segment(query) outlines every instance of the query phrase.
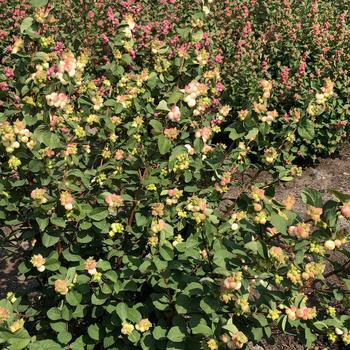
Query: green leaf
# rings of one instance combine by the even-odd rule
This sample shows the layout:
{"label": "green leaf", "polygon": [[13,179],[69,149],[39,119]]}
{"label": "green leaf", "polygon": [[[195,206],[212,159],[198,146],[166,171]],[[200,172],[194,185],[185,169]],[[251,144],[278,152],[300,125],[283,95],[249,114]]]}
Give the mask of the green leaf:
{"label": "green leaf", "polygon": [[288,227],[288,221],[284,218],[276,213],[274,213],[270,216],[269,220],[272,225],[277,228],[278,231],[283,234],[286,234]]}
{"label": "green leaf", "polygon": [[78,292],[74,290],[70,290],[66,296],[66,301],[72,306],[77,306],[81,303],[82,299],[82,295]]}
{"label": "green leaf", "polygon": [[177,32],[178,32],[182,39],[186,39],[188,38],[191,31],[191,29],[187,28],[177,28]]}
{"label": "green leaf", "polygon": [[301,193],[301,197],[304,203],[309,205],[312,206],[321,208],[323,206],[323,202],[322,197],[319,191],[316,190],[311,188],[305,188]]}
{"label": "green leaf", "polygon": [[114,283],[117,283],[118,281],[118,273],[117,275],[116,271],[111,270],[104,273],[104,277],[108,278],[108,279]]}
{"label": "green leaf", "polygon": [[216,312],[220,306],[219,300],[215,298],[209,296],[204,298],[200,301],[200,307],[205,313],[209,315],[212,314],[216,314]]}
{"label": "green leaf", "polygon": [[37,8],[39,8],[47,5],[48,4],[48,0],[31,0],[30,3],[31,6]]}
{"label": "green leaf", "polygon": [[244,245],[245,248],[250,250],[256,254],[258,251],[258,242],[254,240],[249,242]]}
{"label": "green leaf", "polygon": [[197,282],[190,282],[186,287],[183,292],[185,294],[191,295],[198,294],[202,294],[204,290],[202,284]]}
{"label": "green leaf", "polygon": [[345,284],[346,288],[346,290],[350,291],[350,279],[343,279],[343,283]]}
{"label": "green leaf", "polygon": [[123,323],[127,318],[128,314],[128,306],[124,303],[119,303],[116,307],[116,312],[119,317]]}
{"label": "green leaf", "polygon": [[330,200],[326,202],[323,207],[323,213],[322,217],[325,218],[326,221],[329,226],[335,229],[336,227],[338,217],[337,215],[337,211],[339,204],[337,201]]}
{"label": "green leaf", "polygon": [[50,247],[57,243],[60,239],[60,233],[58,232],[44,232],[42,238],[42,242],[45,247]]}
{"label": "green leaf", "polygon": [[29,350],[62,350],[62,345],[61,345],[57,343],[52,340],[43,340],[39,341],[35,341],[35,343],[29,345]]}
{"label": "green leaf", "polygon": [[44,165],[44,163],[39,160],[35,159],[34,159],[29,162],[29,166],[30,170],[34,173],[40,172],[41,168],[42,169]]}
{"label": "green leaf", "polygon": [[145,225],[147,222],[147,218],[139,213],[136,213],[135,217],[137,226],[141,227]]}
{"label": "green leaf", "polygon": [[350,195],[342,193],[333,189],[329,191],[331,192],[329,193],[331,193],[342,202],[344,203],[350,201]]}
{"label": "green leaf", "polygon": [[158,146],[160,153],[161,154],[163,155],[170,151],[171,146],[171,144],[170,140],[163,135],[159,135],[158,138]]}
{"label": "green leaf", "polygon": [[225,249],[216,249],[218,250],[214,250],[214,256],[213,261],[216,265],[225,269],[226,269],[226,261],[228,261],[234,257],[233,254]]}
{"label": "green leaf", "polygon": [[129,341],[135,344],[137,344],[139,342],[140,338],[140,333],[135,330],[133,330],[131,334],[128,337]]}
{"label": "green leaf", "polygon": [[95,340],[99,340],[101,336],[100,331],[99,325],[93,324],[89,326],[87,332],[91,339]]}
{"label": "green leaf", "polygon": [[203,38],[203,31],[201,30],[198,31],[192,34],[192,39],[196,42],[198,42],[202,40]]}
{"label": "green leaf", "polygon": [[44,126],[39,126],[34,132],[34,137],[38,142],[42,143],[48,147],[53,148],[51,149],[60,148],[64,146],[61,142],[59,136],[53,133],[47,128]]}
{"label": "green leaf", "polygon": [[58,308],[54,307],[52,308],[51,308],[47,311],[47,315],[50,320],[56,321],[62,319],[61,315],[61,311]]}
{"label": "green leaf", "polygon": [[47,227],[49,223],[49,219],[47,217],[43,218],[42,218],[38,216],[36,218],[36,222],[38,223],[40,231],[44,231],[46,227]]}
{"label": "green leaf", "polygon": [[160,340],[166,338],[166,334],[167,332],[165,326],[164,328],[160,326],[156,326],[153,331],[153,336],[155,340]]}
{"label": "green leaf", "polygon": [[170,261],[174,259],[174,254],[173,249],[169,246],[162,246],[159,248],[159,252],[163,259],[167,261]]}
{"label": "green leaf", "polygon": [[142,318],[142,316],[140,312],[134,307],[130,308],[128,308],[127,317],[127,319],[134,323],[135,323],[139,322]]}
{"label": "green leaf", "polygon": [[301,121],[301,125],[298,128],[298,133],[300,137],[306,140],[312,140],[315,136],[315,131],[313,122],[310,120],[305,118]]}
{"label": "green leaf", "polygon": [[83,232],[78,232],[77,235],[77,242],[79,243],[83,243],[83,244],[91,242],[93,239],[93,237],[92,236],[87,234]]}
{"label": "green leaf", "polygon": [[62,332],[58,333],[57,338],[58,341],[63,344],[67,344],[71,341],[72,337],[72,334],[70,332],[66,331],[64,332]]}
{"label": "green leaf", "polygon": [[191,328],[193,334],[201,334],[205,336],[211,336],[213,332],[212,332],[211,328],[204,324],[199,324]]}
{"label": "green leaf", "polygon": [[165,295],[159,294],[154,293],[152,296],[153,302],[153,304],[157,310],[164,311],[168,309],[169,309],[169,301]]}
{"label": "green leaf", "polygon": [[234,334],[238,332],[238,331],[237,327],[233,324],[232,319],[233,318],[230,318],[225,326],[221,327],[229,331]]}
{"label": "green leaf", "polygon": [[241,137],[245,135],[245,133],[237,133],[237,131],[235,129],[231,128],[227,129],[230,130],[229,138],[233,141],[234,141],[241,138]]}
{"label": "green leaf", "polygon": [[107,99],[104,103],[105,106],[110,107],[115,107],[116,105],[116,100],[112,99]]}
{"label": "green leaf", "polygon": [[268,321],[264,315],[260,314],[255,314],[253,317],[257,320],[262,327],[264,327],[268,326]]}
{"label": "green leaf", "polygon": [[21,24],[20,29],[21,33],[23,33],[31,27],[33,23],[33,19],[32,17],[28,17],[24,19]]}
{"label": "green leaf", "polygon": [[285,331],[286,325],[288,320],[288,316],[286,315],[285,315],[280,319],[281,323],[281,327],[283,331],[284,333]]}
{"label": "green leaf", "polygon": [[176,310],[179,314],[190,314],[191,310],[193,310],[193,306],[195,306],[196,305],[190,297],[190,296],[183,294],[181,294],[176,297],[176,302],[175,306]]}
{"label": "green leaf", "polygon": [[105,261],[101,259],[97,262],[97,268],[102,269],[104,271],[110,270],[111,268],[111,264],[107,261]]}
{"label": "green leaf", "polygon": [[50,220],[52,224],[53,224],[60,227],[65,228],[66,226],[66,222],[63,218],[59,217],[52,217]]}
{"label": "green leaf", "polygon": [[70,308],[66,305],[65,304],[62,308],[61,312],[62,318],[62,319],[66,321],[70,321],[72,318],[72,312],[71,308]]}
{"label": "green leaf", "polygon": [[255,128],[254,128],[252,129],[251,129],[245,137],[248,140],[254,140],[258,134],[259,133],[259,129]]}
{"label": "green leaf", "polygon": [[309,348],[310,348],[313,343],[317,340],[317,336],[307,327],[305,329],[305,333],[306,347]]}
{"label": "green leaf", "polygon": [[158,83],[158,78],[155,72],[151,72],[149,75],[149,77],[147,81],[147,85],[153,90],[157,85]]}
{"label": "green leaf", "polygon": [[98,296],[97,294],[93,294],[91,298],[91,303],[94,305],[103,305],[106,301],[108,298],[107,296],[102,293],[98,293]]}
{"label": "green leaf", "polygon": [[0,341],[2,344],[5,340],[10,345],[5,349],[12,350],[20,350],[26,348],[27,346],[30,342],[31,338],[26,329],[20,329],[20,330],[14,333],[7,331],[1,331],[0,329]]}
{"label": "green leaf", "polygon": [[82,97],[81,97],[79,98],[78,98],[77,102],[80,104],[84,105],[93,106],[93,104],[91,103],[92,102]]}
{"label": "green leaf", "polygon": [[110,223],[109,223],[105,220],[101,220],[103,221],[96,221],[92,224],[99,229],[101,233],[108,233],[110,230]]}
{"label": "green leaf", "polygon": [[252,327],[251,331],[252,331],[254,337],[254,341],[257,342],[258,342],[262,339],[263,335],[263,328],[261,327]]}
{"label": "green leaf", "polygon": [[24,274],[31,270],[32,265],[27,262],[22,262],[18,267],[18,271],[22,274]]}
{"label": "green leaf", "polygon": [[161,122],[157,120],[153,119],[150,122],[150,124],[157,133],[162,133],[163,131],[163,126]]}
{"label": "green leaf", "polygon": [[177,343],[177,342],[181,342],[185,339],[185,335],[184,333],[179,326],[175,326],[171,328],[170,327],[169,333],[168,331],[167,338],[171,341]]}
{"label": "green leaf", "polygon": [[18,350],[25,349],[30,342],[30,338],[26,339],[17,339],[11,338],[9,341],[10,345],[11,344],[9,348],[8,346],[8,350]]}
{"label": "green leaf", "polygon": [[272,331],[270,327],[268,325],[267,327],[263,327],[265,328],[263,329],[265,334],[267,338],[270,338],[272,334]]}
{"label": "green leaf", "polygon": [[173,105],[174,105],[182,98],[183,94],[179,91],[175,91],[169,96],[168,100],[168,104]]}
{"label": "green leaf", "polygon": [[77,261],[83,260],[82,259],[79,255],[73,254],[67,247],[67,249],[62,252],[64,253],[62,253],[65,259],[70,262]]}
{"label": "green leaf", "polygon": [[168,106],[166,101],[164,100],[160,101],[160,102],[156,108],[156,110],[167,111],[169,112],[170,110]]}
{"label": "green leaf", "polygon": [[91,223],[87,221],[83,221],[85,222],[81,222],[79,227],[80,227],[81,230],[87,230],[91,228],[92,227],[92,223]]}
{"label": "green leaf", "polygon": [[102,208],[96,208],[91,211],[88,215],[92,220],[96,221],[100,221],[106,218],[109,214],[108,210],[106,208]]}

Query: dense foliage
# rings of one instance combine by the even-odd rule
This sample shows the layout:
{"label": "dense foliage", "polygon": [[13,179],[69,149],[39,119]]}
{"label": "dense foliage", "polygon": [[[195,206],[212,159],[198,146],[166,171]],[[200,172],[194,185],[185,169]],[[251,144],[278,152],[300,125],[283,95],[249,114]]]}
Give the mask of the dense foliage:
{"label": "dense foliage", "polygon": [[[341,1],[300,0],[238,1],[227,0],[212,2],[210,17],[212,22],[213,44],[221,49],[223,61],[222,69],[227,98],[232,106],[232,116],[235,120],[227,130],[235,132],[230,137],[239,141],[254,128],[257,139],[248,143],[251,150],[248,159],[258,160],[266,147],[274,147],[277,151],[279,164],[289,164],[296,159],[314,159],[318,155],[329,155],[336,151],[339,144],[346,136],[348,131],[349,105],[350,32],[348,14],[350,6],[347,2]],[[316,89],[320,94],[318,101],[325,101],[321,90],[325,82],[333,96],[328,108],[319,108],[317,113],[310,111]],[[274,83],[267,107],[261,108],[259,81],[268,80]],[[334,83],[332,91],[330,81]],[[241,110],[250,112],[242,114]]]}
{"label": "dense foliage", "polygon": [[[287,55],[283,40],[269,44],[280,46],[277,53],[271,48],[270,68],[257,74],[259,55],[247,59],[259,45],[270,22],[255,2],[223,2],[225,6],[209,1],[69,1],[0,1],[3,26],[1,30],[0,102],[0,226],[4,228],[3,246],[11,251],[15,245],[24,257],[18,271],[25,276],[28,290],[11,292],[0,303],[0,343],[7,349],[202,349],[241,349],[272,337],[279,330],[296,336],[301,343],[311,346],[318,334],[350,344],[350,318],[345,311],[349,303],[350,280],[346,278],[347,264],[342,265],[329,258],[335,249],[347,259],[347,233],[339,228],[338,221],[350,218],[350,196],[333,191],[336,200],[324,201],[318,192],[308,188],[301,195],[309,210],[301,218],[292,211],[295,199],[290,196],[280,203],[275,200],[272,185],[242,183],[244,191],[237,200],[222,201],[231,186],[238,186],[236,174],[249,167],[268,168],[282,180],[290,180],[301,171],[293,163],[295,156],[317,155],[320,142],[331,152],[346,132],[345,88],[335,82],[342,63],[321,71],[318,77],[291,78],[290,86],[277,78],[280,56]],[[249,14],[234,22],[235,12],[252,8],[257,35],[249,34],[244,53],[235,67],[231,67],[232,43]],[[294,15],[278,18],[278,2],[271,1],[271,15],[281,36],[286,36],[284,20],[295,19]],[[218,30],[220,23],[236,33],[223,41]],[[345,56],[346,39],[338,42]],[[290,98],[295,92],[301,96],[289,105]],[[339,283],[335,285],[327,277],[336,275]]]}

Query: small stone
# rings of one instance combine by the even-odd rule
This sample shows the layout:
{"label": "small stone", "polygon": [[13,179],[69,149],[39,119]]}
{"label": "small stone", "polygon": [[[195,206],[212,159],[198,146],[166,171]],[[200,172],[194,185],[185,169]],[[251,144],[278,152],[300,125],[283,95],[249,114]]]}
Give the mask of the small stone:
{"label": "small stone", "polygon": [[325,178],[321,172],[315,169],[312,169],[311,167],[310,172],[310,176],[314,177],[319,180],[322,179],[324,179]]}

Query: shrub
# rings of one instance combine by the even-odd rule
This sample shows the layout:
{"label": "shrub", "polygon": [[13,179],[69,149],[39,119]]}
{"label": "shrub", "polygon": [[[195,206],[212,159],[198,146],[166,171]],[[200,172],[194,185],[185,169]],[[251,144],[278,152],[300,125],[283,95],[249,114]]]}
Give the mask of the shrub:
{"label": "shrub", "polygon": [[[252,135],[251,128],[256,128],[257,142],[251,146],[252,151],[251,156],[247,155],[252,161],[262,160],[262,150],[264,143],[259,138],[265,140],[267,144],[290,145],[277,161],[277,165],[285,166],[296,159],[313,160],[320,155],[328,155],[334,153],[348,134],[349,58],[349,32],[348,6],[342,1],[300,1],[296,2],[284,1],[217,1],[210,4],[211,33],[213,38],[213,45],[221,49],[223,62],[222,67],[226,98],[232,108],[228,123],[232,122],[229,128],[237,131],[232,135],[237,143]],[[272,128],[268,128],[263,120],[255,123],[248,118],[248,122],[242,125],[239,115],[241,110],[251,111],[262,92],[258,83],[265,80],[270,81],[273,85],[269,102],[269,111],[277,111]],[[316,119],[307,113],[307,108],[316,91],[320,91],[326,78],[334,82],[334,95],[327,108],[320,113]],[[301,117],[297,122],[293,116],[296,110],[300,112]]]}
{"label": "shrub", "polygon": [[[4,34],[0,116],[1,155],[0,174],[0,220],[11,231],[6,238],[18,245],[27,244],[19,270],[33,286],[33,290],[10,292],[0,303],[0,343],[10,349],[152,349],[238,349],[246,347],[248,340],[257,343],[275,333],[276,329],[293,334],[309,347],[316,339],[316,334],[326,334],[332,341],[341,335],[345,345],[349,343],[349,317],[344,311],[348,301],[347,293],[339,287],[334,288],[326,277],[335,274],[349,287],[349,280],[344,278],[347,265],[339,267],[335,261],[324,274],[329,252],[337,248],[345,255],[346,234],[336,227],[340,215],[348,218],[349,196],[334,192],[338,199],[324,202],[317,191],[308,190],[302,194],[308,206],[308,219],[302,220],[293,211],[293,198],[289,197],[282,205],[273,198],[273,189],[254,184],[239,199],[224,206],[222,199],[232,182],[235,166],[247,156],[241,149],[232,150],[212,139],[230,113],[230,106],[221,103],[222,81],[217,59],[205,59],[210,49],[205,29],[207,18],[199,10],[199,3],[188,4],[191,25],[186,22],[178,24],[178,41],[168,40],[170,32],[153,34],[158,37],[148,46],[142,44],[146,28],[136,25],[140,10],[135,1],[119,2],[109,9],[110,2],[97,2],[96,12],[87,16],[94,22],[86,26],[87,32],[75,31],[73,24],[89,8],[82,3],[81,9],[54,2],[54,8],[45,0],[31,0],[31,7],[22,1],[16,8],[16,15],[6,20],[8,31]],[[325,108],[331,93],[327,82],[323,96],[317,95],[309,107],[309,114],[317,114]],[[276,156],[272,148],[260,156],[267,163]],[[108,23],[93,19],[107,11]],[[256,110],[250,119],[257,121],[262,117]],[[270,83],[266,80],[261,89],[269,89]],[[316,300],[307,297],[316,290]]]}
{"label": "shrub", "polygon": [[[158,60],[157,70],[163,70],[168,63],[167,59],[186,52],[189,47],[195,48],[197,59],[203,67],[219,64],[223,79],[216,88],[225,92],[222,101],[230,106],[231,110],[224,123],[220,125],[222,132],[227,126],[226,133],[221,132],[213,141],[223,142],[239,154],[243,145],[248,149],[239,169],[244,169],[252,164],[266,167],[264,152],[272,152],[271,147],[276,148],[278,153],[274,163],[268,164],[269,171],[280,179],[288,180],[301,171],[291,167],[303,160],[315,160],[317,156],[333,154],[348,136],[348,76],[349,28],[347,18],[347,6],[340,2],[330,4],[324,0],[315,2],[301,1],[291,6],[289,2],[269,1],[270,2],[244,1],[207,2],[199,1],[117,1],[105,0],[96,2],[88,0],[83,2],[32,2],[37,8],[33,10],[26,2],[7,2],[3,7],[5,29],[2,33],[4,54],[11,50],[24,18],[28,18],[22,27],[30,36],[41,35],[35,39],[46,50],[50,48],[59,53],[67,49],[77,52],[83,47],[90,50],[92,62],[102,61],[108,64],[112,53],[110,43],[115,35],[117,26],[123,16],[133,16],[133,39],[128,49],[136,61],[142,58],[142,66],[152,68],[154,62],[149,61],[149,56],[143,52],[151,47],[155,50],[165,44],[169,46],[167,54]],[[268,102],[269,112],[276,113],[271,128],[262,119],[251,118],[254,113],[254,106],[261,94],[260,83],[267,80],[272,83],[271,95]],[[334,93],[326,108],[315,118],[306,113],[310,102],[322,88],[326,79],[332,79]],[[192,26],[199,35],[194,42],[189,38]],[[239,112],[249,110],[247,119],[242,124]],[[34,19],[36,33],[29,28]],[[202,10],[209,14],[203,21]],[[300,119],[296,120],[293,115],[300,112]]]}

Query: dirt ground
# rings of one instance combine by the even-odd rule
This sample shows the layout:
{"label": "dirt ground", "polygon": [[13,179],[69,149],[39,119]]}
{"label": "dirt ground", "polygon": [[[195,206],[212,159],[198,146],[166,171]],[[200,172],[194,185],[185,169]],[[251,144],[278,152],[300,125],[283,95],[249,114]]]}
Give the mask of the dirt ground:
{"label": "dirt ground", "polygon": [[324,199],[329,199],[333,196],[327,191],[330,189],[335,189],[338,191],[346,193],[350,193],[350,145],[346,145],[340,153],[331,158],[319,159],[314,166],[305,169],[301,177],[297,178],[291,182],[283,183],[278,187],[276,193],[277,199],[283,199],[289,194],[293,194],[298,200],[295,209],[298,212],[302,212],[305,208],[300,199],[300,191],[306,187],[310,187],[320,191]]}
{"label": "dirt ground", "polygon": [[[300,191],[306,187],[311,187],[320,190],[325,200],[333,197],[328,191],[330,189],[337,189],[338,191],[350,194],[350,145],[346,145],[341,152],[333,157],[324,159],[318,159],[314,165],[305,169],[302,176],[290,182],[282,183],[277,187],[276,194],[277,199],[283,200],[288,194],[293,194],[297,200],[295,209],[298,213],[302,213],[305,207],[300,198]],[[23,283],[21,279],[16,277],[17,273],[18,260],[15,256],[13,259],[2,259],[5,253],[0,251],[0,298],[4,297],[8,291],[14,291],[24,289],[28,292],[34,287]],[[262,346],[250,346],[251,350],[302,350],[307,349],[295,342],[293,338],[284,335],[276,338],[274,345],[263,344]],[[340,344],[329,344],[321,338],[318,345],[313,350],[345,350],[350,348]],[[266,174],[261,174],[256,182],[270,182],[270,177]],[[347,226],[346,222],[343,226]]]}
{"label": "dirt ground", "polygon": [[[19,277],[17,272],[18,266],[21,261],[16,255],[9,257],[9,253],[3,250],[0,245],[0,299],[6,296],[7,292],[22,291],[24,288],[26,293],[30,287],[28,284],[25,284],[23,278]],[[0,233],[1,234],[0,239],[4,234],[4,236],[8,234],[8,230],[0,228],[1,232]]]}

